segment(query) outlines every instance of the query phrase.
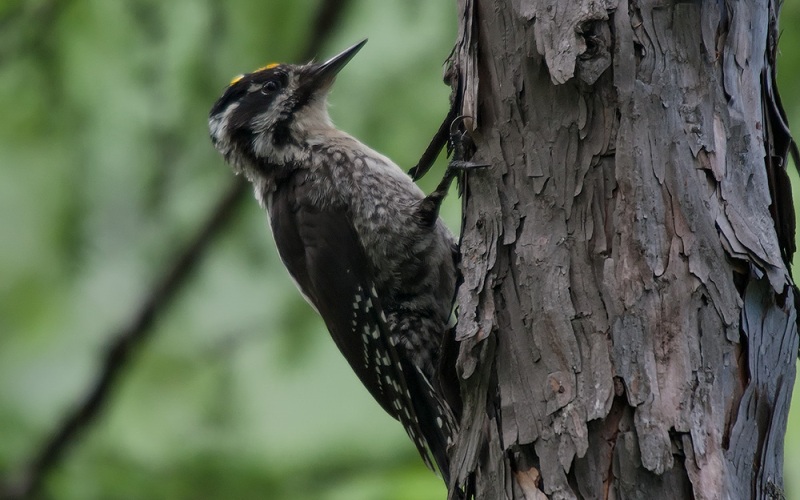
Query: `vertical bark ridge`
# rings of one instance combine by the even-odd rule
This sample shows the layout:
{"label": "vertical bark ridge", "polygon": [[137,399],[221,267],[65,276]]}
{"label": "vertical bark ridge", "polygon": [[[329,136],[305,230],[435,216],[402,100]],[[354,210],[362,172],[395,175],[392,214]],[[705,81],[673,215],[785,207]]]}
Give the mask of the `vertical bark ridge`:
{"label": "vertical bark ridge", "polygon": [[461,465],[456,479],[473,484],[479,498],[626,498],[760,498],[782,489],[782,445],[798,343],[794,288],[785,259],[794,249],[785,241],[794,231],[794,217],[775,217],[793,204],[786,196],[785,164],[768,158],[784,158],[792,145],[776,95],[764,100],[776,16],[776,4],[669,3],[639,0],[559,2],[555,0],[460,1],[461,30],[452,61],[466,83],[465,112],[476,118],[477,160],[493,166],[469,177],[462,248],[465,281],[459,293],[460,374],[469,411],[464,412],[464,433],[453,451]]}

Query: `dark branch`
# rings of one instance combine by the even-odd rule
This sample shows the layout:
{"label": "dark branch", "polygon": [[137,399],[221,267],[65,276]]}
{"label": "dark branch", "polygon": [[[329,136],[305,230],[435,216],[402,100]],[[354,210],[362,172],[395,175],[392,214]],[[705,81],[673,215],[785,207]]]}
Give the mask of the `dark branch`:
{"label": "dark branch", "polygon": [[112,340],[106,351],[101,368],[93,385],[80,404],[71,412],[67,414],[58,427],[39,450],[19,480],[4,492],[4,498],[28,498],[37,490],[47,473],[59,463],[70,445],[75,443],[82,433],[101,413],[123,371],[130,362],[136,350],[154,331],[153,327],[156,319],[168,309],[212,242],[232,217],[248,186],[238,178],[217,203],[208,219],[188,245],[182,251],[149,293],[145,301],[132,316],[128,324],[115,333],[109,336]]}
{"label": "dark branch", "polygon": [[[156,321],[164,315],[181,292],[211,246],[232,219],[249,189],[245,179],[237,178],[218,200],[194,236],[166,269],[162,276],[155,284],[140,307],[132,314],[129,322],[119,330],[109,335],[111,341],[102,361],[102,365],[94,382],[83,399],[63,419],[15,480],[8,483],[0,494],[2,499],[21,499],[34,497],[47,476],[64,458],[70,447],[75,445],[90,425],[96,421],[107,405],[120,377],[133,358],[136,352],[153,333]],[[340,19],[349,0],[326,0],[320,6],[315,17],[309,42],[300,56],[300,60],[309,60],[317,53]]]}

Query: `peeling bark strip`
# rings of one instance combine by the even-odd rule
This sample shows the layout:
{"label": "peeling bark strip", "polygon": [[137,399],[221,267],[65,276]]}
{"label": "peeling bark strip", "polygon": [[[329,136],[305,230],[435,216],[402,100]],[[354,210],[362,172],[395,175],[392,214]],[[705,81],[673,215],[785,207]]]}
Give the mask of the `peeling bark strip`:
{"label": "peeling bark strip", "polygon": [[480,499],[587,498],[779,498],[782,491],[782,448],[798,346],[796,296],[787,265],[794,249],[794,216],[784,159],[793,146],[773,81],[778,7],[774,0],[747,2],[669,2],[649,0],[460,0],[460,33],[451,62],[464,83],[463,113],[475,118],[476,160],[493,166],[469,176],[462,244],[464,283],[459,293],[459,367],[465,404],[462,431],[453,453],[453,479]]}

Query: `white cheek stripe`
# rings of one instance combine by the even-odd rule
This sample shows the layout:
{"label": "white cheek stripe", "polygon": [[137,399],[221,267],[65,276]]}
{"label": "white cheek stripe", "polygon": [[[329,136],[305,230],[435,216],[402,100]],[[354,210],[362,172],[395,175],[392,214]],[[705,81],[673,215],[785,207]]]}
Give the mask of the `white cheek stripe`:
{"label": "white cheek stripe", "polygon": [[239,107],[239,103],[236,102],[229,105],[225,110],[221,116],[216,116],[212,119],[209,120],[210,131],[212,136],[221,144],[228,145],[229,142],[227,136],[227,125],[230,115]]}

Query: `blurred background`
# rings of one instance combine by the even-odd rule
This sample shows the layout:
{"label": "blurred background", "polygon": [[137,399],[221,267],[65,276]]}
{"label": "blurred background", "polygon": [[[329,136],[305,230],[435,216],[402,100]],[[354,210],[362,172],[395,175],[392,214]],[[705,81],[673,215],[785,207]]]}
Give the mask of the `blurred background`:
{"label": "blurred background", "polygon": [[[206,112],[232,76],[273,61],[297,61],[306,46],[320,1],[106,0],[3,0],[0,4],[0,416],[0,478],[17,472],[93,383],[111,336],[127,323],[180,248],[185,246],[233,179],[208,139]],[[337,352],[321,322],[296,291],[277,257],[262,210],[248,197],[212,244],[169,310],[123,370],[104,412],[44,483],[45,496],[59,499],[232,498],[385,500],[445,498],[442,483],[424,467],[402,429],[373,402]],[[321,60],[367,36],[371,40],[339,77],[330,103],[334,122],[407,168],[415,163],[447,110],[449,90],[441,81],[442,67],[456,37],[456,8],[453,0],[352,0],[331,24],[332,30],[317,54]],[[800,128],[800,20],[800,0],[786,0],[782,15],[780,86],[790,122]],[[800,394],[798,390],[786,440],[787,498],[800,498]],[[452,196],[443,215],[458,230],[458,204]],[[421,183],[429,192],[441,168]]]}

